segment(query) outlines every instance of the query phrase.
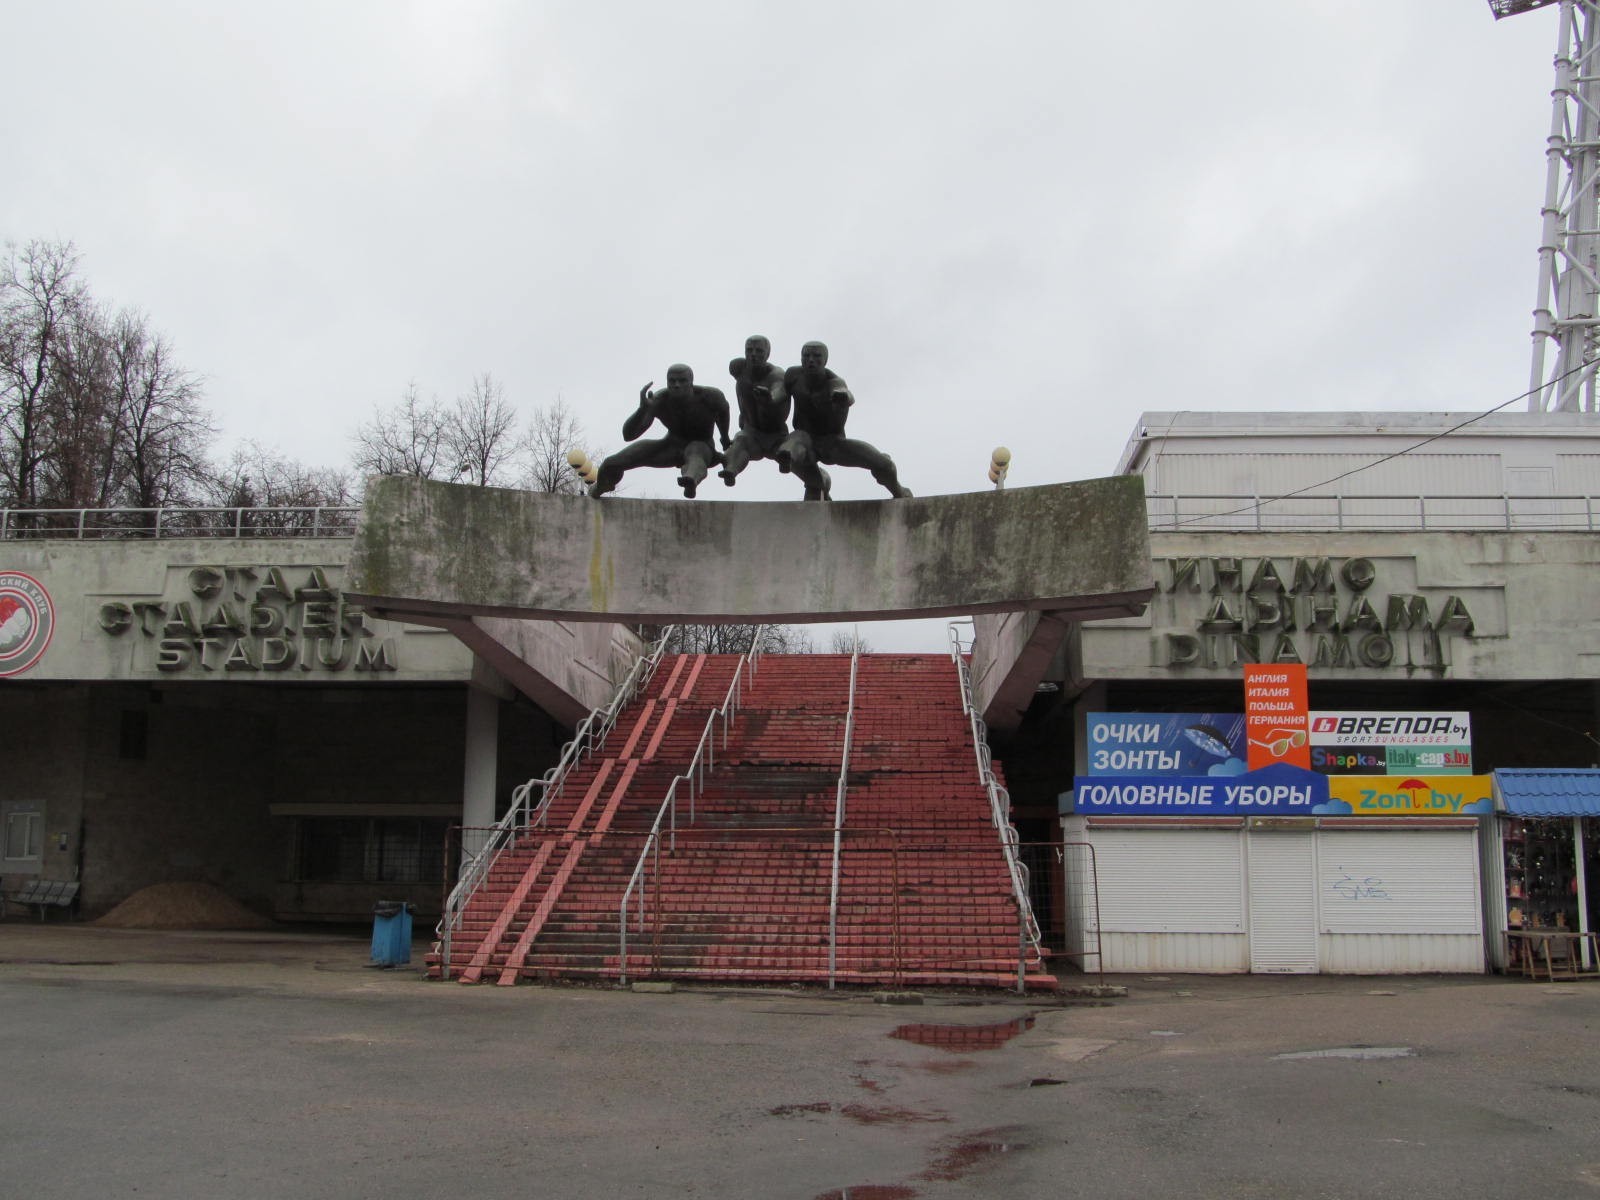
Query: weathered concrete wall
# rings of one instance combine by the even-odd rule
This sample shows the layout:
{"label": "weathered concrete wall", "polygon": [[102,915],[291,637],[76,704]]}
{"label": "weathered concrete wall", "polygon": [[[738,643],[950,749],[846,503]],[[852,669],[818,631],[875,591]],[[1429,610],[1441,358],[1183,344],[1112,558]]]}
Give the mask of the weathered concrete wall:
{"label": "weathered concrete wall", "polygon": [[609,703],[616,687],[646,648],[642,638],[621,624],[564,622],[487,617],[468,617],[458,620],[440,620],[440,624],[515,687],[563,725],[574,727],[588,712]]}
{"label": "weathered concrete wall", "polygon": [[990,730],[1003,735],[1017,729],[1041,681],[1050,676],[1052,665],[1058,661],[1074,625],[1061,613],[1015,612],[976,615],[971,664],[974,704]]}
{"label": "weathered concrete wall", "polygon": [[[1073,690],[1096,680],[1237,679],[1244,661],[1304,661],[1316,678],[1370,681],[1600,679],[1600,612],[1595,605],[1600,564],[1600,535],[1563,532],[1327,532],[1258,532],[1152,533],[1150,539],[1157,592],[1142,615],[1075,624],[1073,635],[1030,612],[978,617],[973,657],[974,689],[981,714],[997,733],[1015,729],[1039,681],[1052,679]],[[1323,588],[1318,572],[1325,561],[1329,571]]]}
{"label": "weathered concrete wall", "polygon": [[[424,915],[439,910],[440,883],[355,878],[308,880],[296,870],[295,833],[305,821],[419,817],[444,825],[460,821],[466,686],[272,688],[238,685],[12,683],[0,687],[0,774],[6,781],[0,802],[19,802],[44,815],[43,853],[37,865],[5,864],[5,886],[13,892],[27,872],[51,879],[81,879],[81,910],[92,918],[150,883],[207,881],[259,911],[287,918],[366,920],[376,899],[410,899]],[[565,734],[527,700],[502,701],[495,792],[502,809],[513,786],[553,765]],[[442,850],[426,866],[440,865]]]}
{"label": "weathered concrete wall", "polygon": [[1142,481],[1132,477],[897,501],[755,503],[586,499],[387,477],[369,483],[347,584],[350,592],[382,614],[535,616],[577,620],[795,621],[950,615],[1025,609],[1104,615],[1138,611],[1150,589]]}
{"label": "weathered concrete wall", "polygon": [[[1600,535],[1562,532],[1321,532],[1158,533],[1150,535],[1157,592],[1143,616],[1085,624],[1068,669],[1068,684],[1083,680],[1238,679],[1241,656],[1257,648],[1262,661],[1305,661],[1315,678],[1354,680],[1539,680],[1600,678],[1600,611],[1595,602],[1600,574]],[[1329,563],[1331,588],[1311,587],[1309,573],[1324,560]]]}
{"label": "weathered concrete wall", "polygon": [[642,649],[641,639],[624,625],[479,618],[421,624],[381,619],[347,598],[342,587],[353,543],[344,539],[253,539],[0,541],[0,577],[19,572],[41,586],[54,616],[46,645],[21,671],[16,660],[0,661],[0,676],[31,680],[397,684],[465,682],[473,676],[473,653],[569,728],[595,707],[605,704]]}
{"label": "weathered concrete wall", "polygon": [[44,822],[42,854],[38,861],[0,860],[0,874],[5,876],[7,890],[15,890],[22,874],[36,874],[46,879],[69,880],[76,878],[85,773],[89,759],[89,688],[67,685],[43,686],[0,686],[0,779],[0,801],[42,815]]}
{"label": "weathered concrete wall", "polygon": [[120,680],[411,683],[429,681],[465,681],[471,673],[472,657],[456,640],[433,629],[376,619],[348,601],[340,589],[352,543],[347,539],[228,539],[0,541],[0,572],[23,572],[44,587],[54,608],[54,630],[40,659],[17,677],[33,680]]}

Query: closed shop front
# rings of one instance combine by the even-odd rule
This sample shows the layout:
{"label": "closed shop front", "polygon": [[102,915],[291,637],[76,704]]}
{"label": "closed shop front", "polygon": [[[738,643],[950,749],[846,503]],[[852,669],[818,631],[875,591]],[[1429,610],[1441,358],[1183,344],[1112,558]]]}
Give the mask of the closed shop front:
{"label": "closed shop front", "polygon": [[1263,974],[1480,972],[1486,968],[1478,818],[1470,816],[1364,817],[1357,816],[1145,817],[1073,813],[1062,817],[1065,842],[1089,849],[1066,857],[1069,869],[1094,878],[1069,880],[1068,895],[1097,897],[1066,915],[1071,946],[1100,951],[1103,970],[1114,973],[1155,971]]}

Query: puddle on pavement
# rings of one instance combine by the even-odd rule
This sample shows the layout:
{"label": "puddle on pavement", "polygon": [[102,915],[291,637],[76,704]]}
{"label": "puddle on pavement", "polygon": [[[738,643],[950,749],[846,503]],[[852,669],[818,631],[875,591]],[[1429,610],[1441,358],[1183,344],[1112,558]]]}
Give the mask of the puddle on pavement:
{"label": "puddle on pavement", "polygon": [[858,1104],[847,1104],[839,1107],[839,1113],[863,1125],[898,1124],[929,1122],[947,1122],[951,1119],[944,1114],[923,1112],[898,1107],[880,1107],[874,1108]]}
{"label": "puddle on pavement", "polygon": [[781,1105],[768,1110],[769,1115],[777,1117],[784,1117],[812,1113],[829,1113],[832,1108],[831,1102],[813,1102],[815,1103]]}
{"label": "puddle on pavement", "polygon": [[1012,1021],[988,1025],[912,1024],[899,1026],[890,1033],[891,1037],[955,1053],[991,1050],[996,1049],[1014,1037],[1032,1028],[1036,1018],[1030,1015]]}
{"label": "puddle on pavement", "polygon": [[927,1123],[946,1123],[951,1119],[943,1113],[921,1111],[899,1107],[885,1106],[875,1107],[854,1103],[835,1106],[830,1102],[815,1102],[811,1103],[782,1105],[766,1110],[770,1116],[781,1117],[837,1113],[859,1124],[868,1125]]}
{"label": "puddle on pavement", "polygon": [[994,1129],[981,1132],[971,1137],[949,1143],[943,1153],[931,1163],[928,1169],[918,1174],[915,1178],[932,1181],[951,1181],[990,1165],[994,1159],[1002,1155],[1026,1149],[1026,1145],[1010,1139],[1011,1129]]}
{"label": "puddle on pavement", "polygon": [[1417,1054],[1411,1047],[1365,1047],[1357,1046],[1308,1051],[1281,1053],[1273,1056],[1273,1060],[1346,1059],[1364,1061],[1413,1057]]}

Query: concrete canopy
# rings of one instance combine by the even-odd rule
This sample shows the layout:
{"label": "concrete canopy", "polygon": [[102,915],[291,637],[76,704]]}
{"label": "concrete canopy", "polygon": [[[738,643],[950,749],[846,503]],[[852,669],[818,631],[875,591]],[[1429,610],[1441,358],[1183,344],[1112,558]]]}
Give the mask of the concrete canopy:
{"label": "concrete canopy", "polygon": [[884,501],[751,503],[571,497],[385,476],[368,482],[346,591],[379,613],[422,617],[501,616],[579,621],[742,623],[929,617],[1023,610],[1053,611],[1075,620],[1138,614],[1153,591],[1142,479],[1128,476],[1018,489]]}

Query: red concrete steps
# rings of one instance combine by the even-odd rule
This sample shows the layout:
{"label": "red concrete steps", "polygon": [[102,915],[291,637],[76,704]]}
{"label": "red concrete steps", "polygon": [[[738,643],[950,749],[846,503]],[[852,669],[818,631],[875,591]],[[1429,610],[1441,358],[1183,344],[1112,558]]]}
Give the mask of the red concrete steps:
{"label": "red concrete steps", "polygon": [[[635,919],[644,905],[645,927],[630,926],[627,975],[751,982],[823,982],[827,972],[833,813],[851,664],[847,655],[766,656],[744,688],[743,707],[725,731],[717,729],[712,762],[689,824],[687,797],[680,796],[678,851],[651,863],[646,893],[630,901]],[[953,663],[944,655],[881,655],[861,658],[834,954],[840,982],[1015,986],[1017,925],[1015,901],[977,769]],[[620,972],[620,902],[667,786],[692,755],[710,710],[724,695],[738,659],[712,655],[669,660],[619,720],[607,743],[574,773],[547,813],[546,828],[582,841],[584,851],[557,885],[555,854],[518,898],[530,860],[521,854],[495,867],[464,916],[460,937],[493,941],[470,952],[502,981],[559,977],[615,978]],[[612,804],[611,782],[632,765],[633,777]],[[1035,968],[1030,986],[1049,986],[1051,977]]]}

